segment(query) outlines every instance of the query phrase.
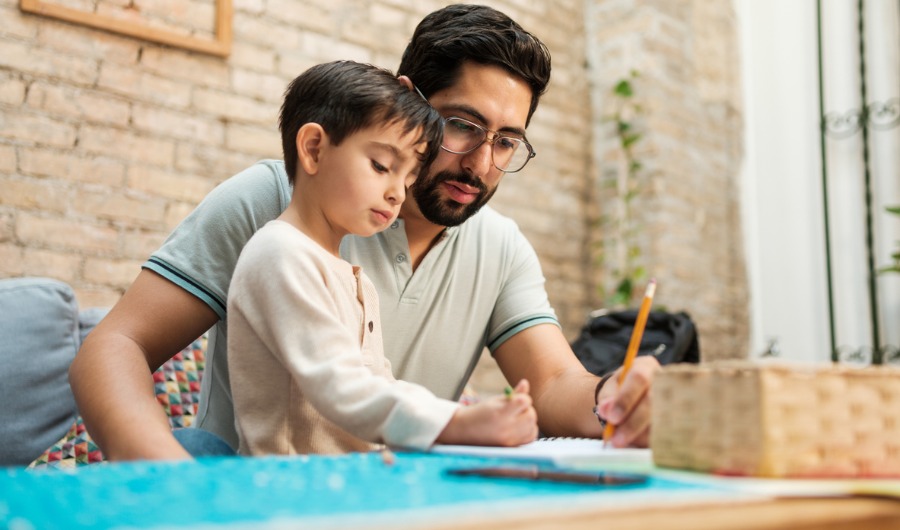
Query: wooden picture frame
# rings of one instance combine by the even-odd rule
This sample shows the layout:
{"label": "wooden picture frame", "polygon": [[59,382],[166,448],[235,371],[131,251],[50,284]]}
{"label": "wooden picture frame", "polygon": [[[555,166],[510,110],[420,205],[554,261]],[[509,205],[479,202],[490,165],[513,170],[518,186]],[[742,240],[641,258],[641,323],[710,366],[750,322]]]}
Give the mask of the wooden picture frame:
{"label": "wooden picture frame", "polygon": [[232,37],[232,0],[215,0],[215,18],[214,39],[207,39],[183,35],[170,31],[108,16],[83,11],[39,0],[20,0],[20,7],[22,11],[87,26],[149,41],[220,57],[226,57],[230,54]]}

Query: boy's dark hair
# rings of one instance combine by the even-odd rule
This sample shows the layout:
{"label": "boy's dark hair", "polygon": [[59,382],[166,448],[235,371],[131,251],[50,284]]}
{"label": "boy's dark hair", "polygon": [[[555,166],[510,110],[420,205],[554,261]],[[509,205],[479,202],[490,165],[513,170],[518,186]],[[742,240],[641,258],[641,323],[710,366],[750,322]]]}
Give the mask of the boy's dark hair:
{"label": "boy's dark hair", "polygon": [[279,120],[286,172],[290,183],[294,183],[298,160],[296,137],[300,128],[307,123],[317,123],[327,132],[333,145],[339,145],[348,135],[377,123],[389,124],[402,123],[405,133],[421,128],[420,141],[428,142],[428,146],[422,160],[423,173],[438,153],[442,139],[443,121],[439,113],[414,91],[401,84],[397,77],[389,71],[372,65],[347,61],[335,61],[314,66],[295,78],[286,90]]}
{"label": "boy's dark hair", "polygon": [[455,83],[462,65],[466,61],[499,66],[523,79],[532,89],[532,98],[526,125],[530,120],[549,82],[551,66],[551,57],[548,49],[540,40],[503,13],[487,6],[458,4],[445,7],[426,16],[418,25],[401,59],[398,74],[408,76],[426,97]]}

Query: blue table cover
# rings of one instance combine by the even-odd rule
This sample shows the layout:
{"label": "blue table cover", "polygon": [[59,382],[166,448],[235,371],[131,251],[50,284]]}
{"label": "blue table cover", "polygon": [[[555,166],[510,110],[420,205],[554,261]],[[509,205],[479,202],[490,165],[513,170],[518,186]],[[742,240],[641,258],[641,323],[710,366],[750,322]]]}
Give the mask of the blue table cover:
{"label": "blue table cover", "polygon": [[227,525],[257,528],[265,523],[294,522],[300,527],[345,525],[351,527],[395,521],[446,522],[447,515],[495,514],[502,510],[554,510],[576,501],[593,503],[629,501],[640,503],[682,494],[706,496],[722,494],[710,487],[651,477],[645,484],[622,486],[584,485],[514,479],[498,479],[449,476],[447,468],[512,464],[494,459],[414,453],[398,453],[392,465],[384,462],[379,452],[338,456],[317,456],[246,458],[238,457],[199,459],[195,461],[171,462],[108,463],[81,467],[74,470],[6,468],[0,470],[0,527],[19,530],[52,529],[187,527]]}

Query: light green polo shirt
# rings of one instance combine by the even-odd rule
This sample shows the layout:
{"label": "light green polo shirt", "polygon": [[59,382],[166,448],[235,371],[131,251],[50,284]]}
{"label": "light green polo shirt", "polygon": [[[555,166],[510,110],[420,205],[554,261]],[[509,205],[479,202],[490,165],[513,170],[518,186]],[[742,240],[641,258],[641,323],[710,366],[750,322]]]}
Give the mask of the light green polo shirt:
{"label": "light green polo shirt", "polygon": [[[521,330],[544,322],[559,325],[544,288],[545,281],[536,254],[514,222],[486,206],[462,225],[446,229],[440,241],[431,249],[413,274],[403,221],[399,220],[385,231],[368,238],[347,236],[341,244],[341,255],[349,262],[363,267],[379,294],[385,355],[391,362],[396,378],[424,385],[440,398],[458,399],[485,346],[492,351]],[[236,447],[237,443],[227,363],[227,295],[232,273],[242,247],[257,230],[283,212],[290,200],[291,192],[282,161],[267,160],[257,163],[217,186],[143,265],[200,298],[218,314],[221,319],[210,332],[197,426],[214,432]]]}

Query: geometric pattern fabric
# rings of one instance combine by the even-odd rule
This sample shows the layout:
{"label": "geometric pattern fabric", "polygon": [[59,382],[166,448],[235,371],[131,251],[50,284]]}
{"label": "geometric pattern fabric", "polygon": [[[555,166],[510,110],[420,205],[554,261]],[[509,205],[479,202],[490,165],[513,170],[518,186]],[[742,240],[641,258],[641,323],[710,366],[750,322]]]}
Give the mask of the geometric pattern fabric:
{"label": "geometric pattern fabric", "polygon": [[198,412],[201,379],[205,364],[203,341],[199,340],[183,350],[161,366],[153,375],[154,386],[157,399],[168,415],[169,421],[172,428],[191,427]]}
{"label": "geometric pattern fabric", "polygon": [[[205,365],[206,335],[195,341],[162,365],[152,375],[157,400],[166,412],[172,429],[192,426],[198,412],[201,381]],[[67,433],[27,467],[32,468],[55,468],[68,469],[83,465],[101,462],[104,460],[102,453],[90,437],[79,415]]]}
{"label": "geometric pattern fabric", "polygon": [[81,417],[78,416],[75,422],[63,438],[44,452],[44,453],[27,467],[32,468],[48,467],[68,469],[87,464],[104,461],[102,453],[87,433]]}

